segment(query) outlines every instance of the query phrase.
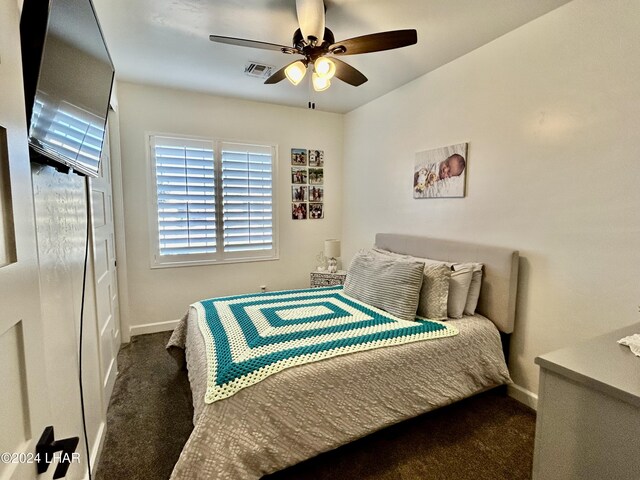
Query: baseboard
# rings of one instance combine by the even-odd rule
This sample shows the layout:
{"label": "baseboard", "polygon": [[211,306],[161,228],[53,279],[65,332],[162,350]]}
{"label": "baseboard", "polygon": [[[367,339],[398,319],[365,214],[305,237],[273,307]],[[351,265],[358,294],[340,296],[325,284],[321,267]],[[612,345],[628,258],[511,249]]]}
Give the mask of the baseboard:
{"label": "baseboard", "polygon": [[173,330],[178,324],[180,320],[170,320],[172,321],[159,322],[140,325],[135,325],[130,327],[130,335],[133,336],[169,331]]}
{"label": "baseboard", "polygon": [[537,410],[538,396],[532,392],[514,383],[507,386],[507,391],[509,396],[526,405],[534,410]]}
{"label": "baseboard", "polygon": [[91,469],[92,477],[95,476],[104,445],[104,443],[106,436],[106,418],[105,421],[101,422],[100,426],[98,430],[94,444],[93,450],[91,454]]}

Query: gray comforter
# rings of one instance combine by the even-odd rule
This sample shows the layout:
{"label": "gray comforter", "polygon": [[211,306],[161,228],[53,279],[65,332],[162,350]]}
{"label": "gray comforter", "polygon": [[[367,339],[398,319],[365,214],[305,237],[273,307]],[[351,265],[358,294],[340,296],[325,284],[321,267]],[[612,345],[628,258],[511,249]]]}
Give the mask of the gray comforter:
{"label": "gray comforter", "polygon": [[505,364],[498,331],[490,321],[479,315],[451,321],[461,332],[456,336],[364,351],[290,368],[242,390],[231,397],[211,404],[204,404],[207,378],[205,347],[194,309],[190,309],[173,333],[167,347],[171,354],[183,362],[185,350],[194,405],[194,429],[173,471],[171,479],[256,479],[352,441],[387,426],[462,399],[495,386],[510,382],[509,373]]}

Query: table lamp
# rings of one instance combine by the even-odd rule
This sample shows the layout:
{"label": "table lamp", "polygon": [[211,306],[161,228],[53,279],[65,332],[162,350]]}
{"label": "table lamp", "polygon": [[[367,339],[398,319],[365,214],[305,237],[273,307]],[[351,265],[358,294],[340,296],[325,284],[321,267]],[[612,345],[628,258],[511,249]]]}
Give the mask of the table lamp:
{"label": "table lamp", "polygon": [[340,256],[340,241],[336,239],[329,239],[324,241],[324,254],[328,259],[328,272],[333,273],[337,272],[337,262],[336,258]]}

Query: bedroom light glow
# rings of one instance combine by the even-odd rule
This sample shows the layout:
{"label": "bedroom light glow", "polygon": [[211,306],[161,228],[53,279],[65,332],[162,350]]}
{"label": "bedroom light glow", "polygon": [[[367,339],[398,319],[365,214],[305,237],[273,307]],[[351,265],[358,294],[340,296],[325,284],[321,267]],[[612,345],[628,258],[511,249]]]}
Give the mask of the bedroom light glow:
{"label": "bedroom light glow", "polygon": [[331,79],[335,74],[336,70],[336,66],[334,62],[330,59],[325,57],[321,57],[315,61],[314,65],[314,69],[318,76],[322,78]]}
{"label": "bedroom light glow", "polygon": [[301,61],[296,61],[288,66],[285,70],[285,75],[290,82],[294,85],[298,85],[304,77],[306,73],[306,68],[305,64]]}
{"label": "bedroom light glow", "polygon": [[320,92],[325,90],[329,88],[331,84],[330,80],[327,78],[320,77],[315,71],[312,75],[312,80],[313,86],[315,91]]}

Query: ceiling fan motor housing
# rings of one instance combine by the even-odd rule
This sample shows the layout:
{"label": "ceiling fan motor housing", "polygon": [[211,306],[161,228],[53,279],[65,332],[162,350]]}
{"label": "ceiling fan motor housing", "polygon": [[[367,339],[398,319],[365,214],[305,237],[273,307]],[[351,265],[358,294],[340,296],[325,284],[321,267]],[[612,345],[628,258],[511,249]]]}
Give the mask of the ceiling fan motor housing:
{"label": "ceiling fan motor housing", "polygon": [[335,43],[335,38],[333,33],[330,29],[325,27],[324,32],[324,37],[321,42],[314,43],[315,45],[305,41],[301,29],[297,29],[294,33],[292,42],[294,47],[295,48],[303,52],[304,55],[312,61],[328,52],[328,46],[329,46]]}

